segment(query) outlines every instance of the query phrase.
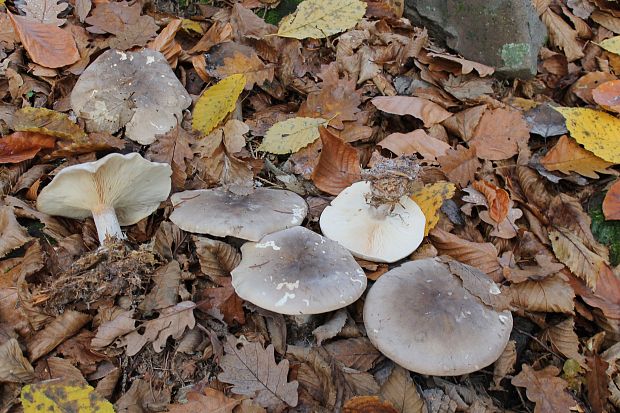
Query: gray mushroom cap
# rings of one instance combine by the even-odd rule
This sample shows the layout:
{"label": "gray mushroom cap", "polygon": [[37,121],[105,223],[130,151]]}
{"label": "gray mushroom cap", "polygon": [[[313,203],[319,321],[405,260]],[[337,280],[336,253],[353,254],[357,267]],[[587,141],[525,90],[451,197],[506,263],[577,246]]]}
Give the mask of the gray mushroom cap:
{"label": "gray mushroom cap", "polygon": [[[508,342],[513,323],[510,311],[496,311],[464,287],[467,283],[452,272],[452,267],[436,258],[408,262],[382,275],[368,292],[364,307],[364,320],[369,340],[385,355],[406,369],[423,374],[447,376],[464,374],[479,370],[494,362],[500,356]],[[467,280],[483,293],[485,301],[500,294],[499,287],[484,274],[473,267],[458,263],[456,264],[471,277]]]}
{"label": "gray mushroom cap", "polygon": [[86,121],[86,128],[92,132],[107,132],[114,133],[126,125],[126,134],[128,138],[144,145],[153,143],[157,135],[165,134],[175,126],[182,117],[182,111],[192,103],[191,98],[174,73],[163,55],[159,52],[147,48],[134,52],[124,52],[116,50],[108,50],[102,54],[83,71],[71,93],[71,104],[74,111]]}
{"label": "gray mushroom cap", "polygon": [[220,187],[214,189],[185,191],[172,195],[171,200],[174,206],[174,210],[169,219],[180,228],[188,232],[206,234],[221,237],[230,236],[256,242],[266,235],[281,230],[300,225],[306,216],[308,208],[304,200],[298,195],[290,191],[264,188],[258,188],[248,195],[237,195]]}
{"label": "gray mushroom cap", "polygon": [[257,243],[246,243],[241,247],[242,259],[238,267],[232,271],[232,284],[240,297],[258,306],[277,313],[291,315],[324,313],[344,307],[356,301],[365,291],[367,280],[365,274],[348,250],[336,243],[303,227],[294,227],[265,236]]}

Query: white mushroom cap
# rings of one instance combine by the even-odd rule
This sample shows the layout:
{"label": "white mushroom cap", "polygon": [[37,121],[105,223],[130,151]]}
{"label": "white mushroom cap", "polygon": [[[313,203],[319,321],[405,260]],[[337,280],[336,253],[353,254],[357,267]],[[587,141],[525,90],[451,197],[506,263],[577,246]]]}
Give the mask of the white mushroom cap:
{"label": "white mushroom cap", "polygon": [[[385,355],[406,369],[427,375],[461,375],[482,369],[497,360],[508,342],[513,323],[511,312],[493,309],[490,304],[505,298],[496,284],[478,269],[457,262],[446,264],[436,258],[408,262],[382,275],[369,290],[364,307],[364,320],[369,340]],[[459,276],[452,269],[452,264],[461,271]],[[479,296],[472,294],[473,289],[479,291]]]}
{"label": "white mushroom cap", "polygon": [[157,51],[149,49],[143,49],[135,52],[125,52],[117,50],[109,50],[103,53],[83,71],[71,93],[71,104],[74,111],[86,121],[88,131],[113,133],[126,125],[126,137],[143,145],[154,143],[157,135],[163,135],[173,128],[182,117],[182,111],[191,105],[191,98],[170,67],[164,55]]}
{"label": "white mushroom cap", "polygon": [[417,249],[424,237],[425,217],[419,206],[412,200],[406,196],[402,197],[391,213],[387,214],[385,210],[376,208],[368,203],[367,199],[370,195],[371,187],[369,182],[361,181],[354,184],[342,191],[321,214],[320,221],[321,230],[325,236],[338,242],[352,253],[356,257],[378,262],[395,262],[407,256]]}
{"label": "white mushroom cap", "polygon": [[349,252],[335,242],[327,239],[303,227],[295,227],[264,236],[258,243],[246,243],[241,247],[242,259],[238,267],[232,271],[232,284],[240,297],[260,307],[282,314],[294,315],[305,314],[318,314],[342,308],[356,301],[365,291],[367,280],[364,272]]}
{"label": "white mushroom cap", "polygon": [[146,217],[156,210],[161,202],[167,199],[171,189],[171,166],[165,163],[150,162],[137,153],[123,154],[112,153],[94,162],[84,163],[67,167],[60,171],[48,185],[42,190],[37,199],[37,208],[44,213],[78,219],[82,219],[92,215],[97,226],[99,238],[102,244],[107,235],[123,238],[119,225],[131,225]]}
{"label": "white mushroom cap", "polygon": [[246,240],[257,241],[266,235],[280,230],[300,225],[306,216],[308,208],[304,200],[298,195],[290,191],[264,188],[258,188],[248,195],[238,195],[222,188],[204,190],[192,190],[173,194],[171,200],[175,208],[169,219],[183,230],[194,233],[208,234],[219,237],[230,236]]}

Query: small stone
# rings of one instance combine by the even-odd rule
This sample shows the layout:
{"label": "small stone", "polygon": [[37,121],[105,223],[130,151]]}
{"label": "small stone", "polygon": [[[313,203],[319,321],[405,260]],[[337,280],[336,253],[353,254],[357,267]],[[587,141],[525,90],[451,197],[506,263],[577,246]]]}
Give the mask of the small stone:
{"label": "small stone", "polygon": [[405,14],[414,24],[426,27],[434,40],[453,49],[467,59],[495,67],[497,74],[509,78],[527,78],[536,74],[539,48],[546,42],[547,32],[530,0],[405,0]]}

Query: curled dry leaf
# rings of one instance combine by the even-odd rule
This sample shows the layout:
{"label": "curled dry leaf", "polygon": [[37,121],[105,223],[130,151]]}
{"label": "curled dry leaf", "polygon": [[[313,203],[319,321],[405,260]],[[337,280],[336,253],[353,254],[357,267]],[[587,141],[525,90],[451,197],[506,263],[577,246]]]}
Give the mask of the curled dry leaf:
{"label": "curled dry leaf", "polygon": [[620,220],[620,180],[617,180],[610,188],[607,193],[604,199],[602,207],[605,219],[610,220]]}
{"label": "curled dry leaf", "polygon": [[229,337],[224,345],[225,354],[220,363],[223,372],[217,376],[221,382],[232,384],[231,392],[252,397],[255,402],[264,407],[275,409],[284,403],[292,407],[298,404],[297,381],[288,382],[287,377],[289,366],[288,360],[284,359],[279,364],[275,362],[273,345],[269,345],[265,350],[258,342],[249,342],[242,340],[237,340],[233,337]]}
{"label": "curled dry leaf", "polygon": [[57,68],[70,65],[78,61],[80,57],[75,41],[72,35],[68,32],[59,28],[53,24],[40,23],[22,16],[15,15],[8,13],[14,28],[26,50],[34,62],[42,66],[50,68]]}
{"label": "curled dry leaf", "polygon": [[489,182],[480,180],[481,181],[475,181],[472,185],[473,187],[484,195],[487,201],[489,217],[497,223],[501,223],[508,215],[510,207],[510,198],[508,193],[504,189],[500,188]]}
{"label": "curled dry leaf", "polygon": [[450,148],[448,144],[427,134],[424,130],[419,129],[408,133],[392,133],[378,143],[380,146],[389,150],[398,156],[406,156],[418,153],[426,160],[431,161],[436,161],[438,157],[445,155]]}
{"label": "curled dry leaf", "polygon": [[31,361],[36,360],[48,353],[62,343],[79,332],[80,329],[90,321],[91,317],[86,314],[71,310],[66,310],[64,313],[57,317],[34,335],[29,342],[27,346]]}
{"label": "curled dry leaf", "polygon": [[468,74],[475,70],[482,77],[488,76],[494,73],[495,68],[476,62],[471,61],[461,58],[443,53],[428,53],[428,56],[435,58],[443,59],[460,64],[462,68],[461,73],[464,74]]}
{"label": "curled dry leaf", "polygon": [[15,132],[3,138],[0,138],[0,163],[17,163],[34,158],[41,149],[46,148],[53,148],[57,139],[51,136],[35,132]]}
{"label": "curled dry leaf", "polygon": [[13,250],[23,245],[31,239],[26,230],[18,223],[12,207],[7,206],[0,206],[0,259]]}
{"label": "curled dry leaf", "polygon": [[19,344],[16,339],[12,338],[0,345],[0,381],[12,383],[24,383],[31,382],[34,378],[34,370],[29,361],[24,357]]}
{"label": "curled dry leaf", "polygon": [[356,149],[331,133],[324,127],[319,128],[323,148],[319,157],[319,161],[312,174],[312,180],[319,189],[330,194],[335,195],[339,194],[342,190],[360,179],[361,171],[359,156]]}
{"label": "curled dry leaf", "polygon": [[342,409],[343,413],[398,413],[399,411],[393,406],[391,402],[382,400],[376,396],[357,396],[350,399],[345,402]]}
{"label": "curled dry leaf", "polygon": [[620,112],[620,80],[611,80],[601,84],[592,91],[593,100],[599,105],[605,109],[616,113]]}
{"label": "curled dry leaf", "polygon": [[435,124],[440,123],[449,118],[452,114],[439,105],[429,100],[421,98],[408,96],[382,96],[371,99],[371,101],[376,108],[384,112],[399,115],[410,115],[423,121],[425,127],[429,127]]}

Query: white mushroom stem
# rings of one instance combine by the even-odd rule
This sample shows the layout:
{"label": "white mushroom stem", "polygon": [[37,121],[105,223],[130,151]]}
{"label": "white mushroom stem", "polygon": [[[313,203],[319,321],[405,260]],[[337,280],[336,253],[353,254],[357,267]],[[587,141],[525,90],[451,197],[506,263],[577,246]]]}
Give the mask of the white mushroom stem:
{"label": "white mushroom stem", "polygon": [[92,210],[92,216],[96,226],[99,240],[101,245],[103,245],[107,237],[110,237],[120,239],[124,239],[125,237],[122,231],[114,209],[113,207],[106,205],[101,205]]}

